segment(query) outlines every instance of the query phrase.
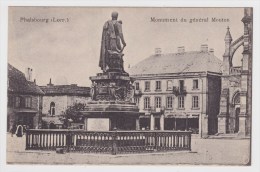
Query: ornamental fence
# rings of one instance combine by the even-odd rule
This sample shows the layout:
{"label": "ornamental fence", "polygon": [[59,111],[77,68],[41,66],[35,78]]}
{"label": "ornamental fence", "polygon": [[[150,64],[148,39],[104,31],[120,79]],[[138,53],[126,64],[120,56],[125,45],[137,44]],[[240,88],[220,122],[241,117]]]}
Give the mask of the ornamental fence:
{"label": "ornamental fence", "polygon": [[103,153],[110,154],[139,153],[151,152],[160,151],[170,151],[191,150],[191,131],[101,131],[97,131],[71,130],[63,130],[41,129],[32,129],[26,131],[26,150],[55,150],[59,148],[63,149],[68,152],[91,153]]}

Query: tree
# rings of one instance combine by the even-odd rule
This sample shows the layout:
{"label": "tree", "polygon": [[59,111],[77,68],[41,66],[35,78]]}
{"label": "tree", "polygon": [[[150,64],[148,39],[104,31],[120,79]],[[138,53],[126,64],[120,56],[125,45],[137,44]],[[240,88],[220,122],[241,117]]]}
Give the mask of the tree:
{"label": "tree", "polygon": [[61,119],[64,123],[64,128],[68,128],[72,122],[75,123],[82,123],[84,122],[83,113],[82,115],[81,110],[84,110],[85,106],[85,104],[81,103],[77,103],[73,104],[74,105],[68,107],[65,111],[62,116],[62,119]]}

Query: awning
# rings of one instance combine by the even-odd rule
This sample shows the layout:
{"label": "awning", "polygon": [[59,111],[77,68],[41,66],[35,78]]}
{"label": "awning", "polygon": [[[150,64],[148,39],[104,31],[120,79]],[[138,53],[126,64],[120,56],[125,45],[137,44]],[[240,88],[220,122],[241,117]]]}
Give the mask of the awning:
{"label": "awning", "polygon": [[177,114],[165,114],[165,118],[199,118],[199,114],[181,114],[175,113]]}

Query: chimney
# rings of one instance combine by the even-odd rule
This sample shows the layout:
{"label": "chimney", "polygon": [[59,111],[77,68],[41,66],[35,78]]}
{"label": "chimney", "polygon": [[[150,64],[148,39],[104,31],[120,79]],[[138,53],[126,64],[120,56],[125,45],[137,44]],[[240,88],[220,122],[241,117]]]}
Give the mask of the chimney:
{"label": "chimney", "polygon": [[32,73],[33,69],[29,67],[28,67],[25,72],[25,74],[26,80],[32,82]]}
{"label": "chimney", "polygon": [[178,46],[178,53],[184,53],[185,51],[185,47],[184,46],[180,46],[179,48]]}
{"label": "chimney", "polygon": [[208,45],[206,44],[202,44],[201,47],[201,52],[208,52]]}
{"label": "chimney", "polygon": [[215,49],[211,48],[210,47],[209,52],[211,55],[214,55],[214,50]]}
{"label": "chimney", "polygon": [[156,56],[160,56],[162,52],[161,48],[155,48],[155,54]]}
{"label": "chimney", "polygon": [[46,85],[48,86],[53,86],[51,79],[50,77],[49,84]]}

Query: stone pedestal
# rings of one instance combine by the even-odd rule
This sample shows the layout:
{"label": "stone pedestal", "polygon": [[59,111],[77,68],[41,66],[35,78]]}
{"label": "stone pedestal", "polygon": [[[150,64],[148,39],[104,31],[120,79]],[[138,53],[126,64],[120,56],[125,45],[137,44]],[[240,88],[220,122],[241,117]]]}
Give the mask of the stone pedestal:
{"label": "stone pedestal", "polygon": [[87,131],[107,131],[111,130],[110,125],[110,123],[109,118],[88,118],[87,123]]}
{"label": "stone pedestal", "polygon": [[86,125],[85,129],[90,130],[96,129],[100,128],[102,131],[118,129],[119,130],[134,130],[139,129],[136,123],[137,123],[136,119],[141,115],[138,108],[135,103],[132,103],[132,99],[134,91],[133,85],[132,84],[134,80],[130,78],[128,73],[124,72],[122,54],[115,53],[109,55],[107,67],[109,68],[103,73],[99,73],[95,76],[89,77],[92,82],[91,93],[92,101],[88,102],[85,106],[83,110],[81,111],[86,118],[88,118],[85,123]]}

